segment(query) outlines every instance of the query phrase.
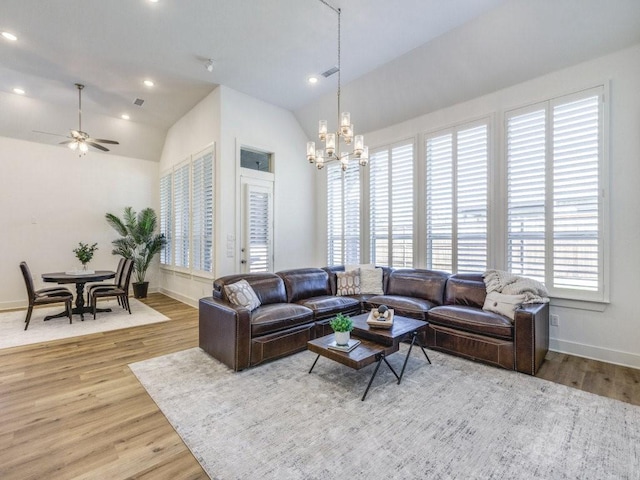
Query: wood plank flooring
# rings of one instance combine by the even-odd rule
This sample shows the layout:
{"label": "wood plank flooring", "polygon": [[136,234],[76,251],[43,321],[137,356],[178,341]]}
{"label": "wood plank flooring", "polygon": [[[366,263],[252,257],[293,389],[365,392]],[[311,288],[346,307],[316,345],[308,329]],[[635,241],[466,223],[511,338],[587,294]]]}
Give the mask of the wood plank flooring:
{"label": "wood plank flooring", "polygon": [[[41,344],[0,350],[0,479],[17,479],[204,479],[208,477],[128,367],[130,363],[198,346],[198,313],[196,309],[160,294],[151,294],[144,302],[172,319],[167,322]],[[550,352],[538,376],[555,382],[640,405],[640,370],[632,369]]]}

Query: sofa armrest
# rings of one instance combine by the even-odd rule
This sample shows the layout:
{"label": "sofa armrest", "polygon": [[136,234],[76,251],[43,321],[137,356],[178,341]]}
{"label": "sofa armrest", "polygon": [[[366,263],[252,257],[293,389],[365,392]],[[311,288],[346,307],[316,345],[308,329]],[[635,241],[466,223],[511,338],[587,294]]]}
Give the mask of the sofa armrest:
{"label": "sofa armrest", "polygon": [[515,312],[514,326],[515,370],[530,375],[534,375],[544,360],[549,347],[549,303],[542,304],[528,304],[524,305]]}
{"label": "sofa armrest", "polygon": [[211,297],[199,299],[199,346],[206,352],[236,371],[246,368],[250,365],[251,334],[250,311],[243,307],[235,306],[223,300]]}

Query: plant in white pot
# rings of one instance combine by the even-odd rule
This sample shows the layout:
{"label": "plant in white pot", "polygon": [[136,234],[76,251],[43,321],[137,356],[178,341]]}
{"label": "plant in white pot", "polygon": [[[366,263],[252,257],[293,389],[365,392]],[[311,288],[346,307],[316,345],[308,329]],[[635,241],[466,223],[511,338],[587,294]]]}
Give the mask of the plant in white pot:
{"label": "plant in white pot", "polygon": [[110,212],[105,215],[107,222],[122,236],[112,242],[114,247],[112,253],[134,261],[134,276],[133,289],[135,298],[143,298],[147,296],[148,283],[145,279],[147,270],[154,256],[161,251],[166,242],[164,235],[156,232],[157,218],[155,211],[151,208],[145,208],[137,214],[131,207],[125,207],[122,219]]}
{"label": "plant in white pot", "polygon": [[334,331],[334,335],[336,344],[340,346],[344,346],[349,344],[350,337],[350,333],[353,329],[353,323],[351,319],[347,316],[339,312],[336,317],[331,320],[329,324]]}

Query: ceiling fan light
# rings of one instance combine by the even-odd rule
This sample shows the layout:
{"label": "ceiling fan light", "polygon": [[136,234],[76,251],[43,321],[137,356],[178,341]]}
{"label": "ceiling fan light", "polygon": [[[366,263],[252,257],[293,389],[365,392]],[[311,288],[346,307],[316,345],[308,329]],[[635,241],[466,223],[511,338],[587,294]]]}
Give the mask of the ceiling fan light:
{"label": "ceiling fan light", "polygon": [[84,142],[80,142],[79,146],[79,150],[84,153],[88,151],[88,145]]}
{"label": "ceiling fan light", "polygon": [[68,146],[70,149],[75,151],[78,147],[78,142],[76,141],[69,143]]}

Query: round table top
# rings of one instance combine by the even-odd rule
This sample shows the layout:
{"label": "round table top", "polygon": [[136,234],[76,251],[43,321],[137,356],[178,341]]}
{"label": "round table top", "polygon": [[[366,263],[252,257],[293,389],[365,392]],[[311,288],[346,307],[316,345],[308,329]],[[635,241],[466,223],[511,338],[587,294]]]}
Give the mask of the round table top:
{"label": "round table top", "polygon": [[42,278],[44,282],[67,283],[79,283],[94,282],[114,278],[116,273],[114,271],[98,270],[93,273],[75,272],[74,273],[68,272],[55,272],[42,274]]}

